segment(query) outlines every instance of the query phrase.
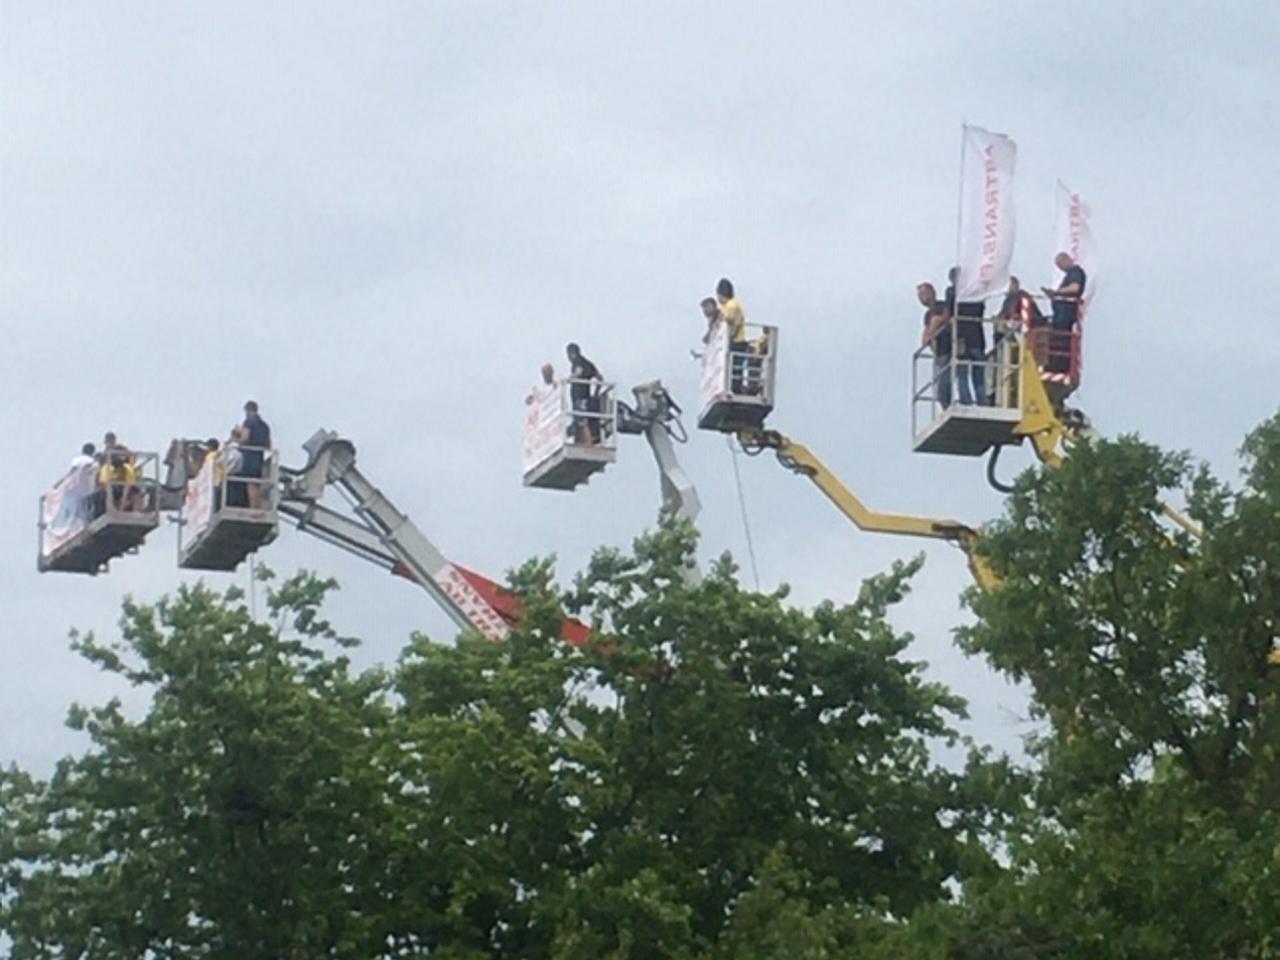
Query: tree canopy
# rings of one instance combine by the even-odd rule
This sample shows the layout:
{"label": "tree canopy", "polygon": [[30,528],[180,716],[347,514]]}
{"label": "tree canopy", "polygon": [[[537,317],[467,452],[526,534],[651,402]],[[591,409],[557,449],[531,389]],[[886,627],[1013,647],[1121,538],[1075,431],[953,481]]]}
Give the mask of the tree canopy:
{"label": "tree canopy", "polygon": [[[1280,416],[1261,425],[1245,442],[1242,484],[1233,489],[1181,454],[1165,453],[1132,437],[1080,445],[1058,471],[1042,471],[1022,477],[1002,518],[985,533],[983,552],[1005,582],[1001,590],[969,594],[977,621],[958,632],[962,646],[1030,687],[1032,715],[1041,722],[1031,750],[1037,762],[1020,815],[1004,840],[1009,868],[970,882],[959,906],[931,912],[930,923],[917,923],[917,943],[930,943],[929,956],[984,957],[1264,958],[1280,956],[1280,709],[1280,666],[1268,660],[1280,639]],[[1166,521],[1161,503],[1181,493],[1203,532],[1198,539]]]}
{"label": "tree canopy", "polygon": [[[415,636],[392,670],[354,673],[320,609],[331,584],[304,573],[270,589],[268,622],[254,621],[238,594],[189,587],[153,606],[126,602],[119,641],[76,638],[77,651],[152,697],[144,717],[128,718],[118,702],[71,710],[70,723],[88,734],[90,749],[61,763],[47,784],[12,769],[3,776],[3,921],[17,957],[638,957],[739,956],[797,955],[773,926],[787,916],[814,941],[812,956],[861,934],[860,919],[906,914],[941,897],[978,850],[984,815],[971,810],[961,777],[930,760],[930,741],[951,739],[963,705],[903,656],[908,639],[886,623],[886,608],[903,594],[914,563],[868,581],[852,604],[800,611],[776,594],[746,592],[725,560],[694,589],[682,577],[693,538],[686,528],[670,527],[639,540],[633,553],[601,551],[565,596],[555,590],[548,561],[527,564],[513,579],[528,605],[527,621],[500,644],[467,633],[450,645]],[[575,648],[557,640],[565,606],[593,622],[593,643]]]}
{"label": "tree canopy", "polygon": [[[785,594],[744,590],[726,557],[695,587],[684,582],[693,531],[674,523],[638,540],[631,551],[601,550],[566,591],[555,586],[550,560],[529,561],[511,577],[528,610],[524,623],[500,643],[466,633],[450,644],[415,635],[392,667],[357,672],[322,608],[333,583],[306,573],[270,585],[267,618],[252,618],[239,594],[192,586],[154,604],[125,602],[119,639],[74,636],[75,650],[150,698],[138,717],[114,701],[69,711],[88,746],[42,779],[11,767],[0,775],[0,927],[15,958],[627,958],[1144,958],[1280,957],[1279,669],[1268,664],[1280,623],[1280,417],[1251,433],[1238,486],[1132,437],[1079,445],[1060,470],[1029,470],[980,544],[1002,587],[966,595],[975,617],[956,632],[962,648],[1027,686],[1035,730],[1024,765],[973,750],[960,770],[938,763],[936,745],[955,742],[964,704],[907,657],[909,638],[887,622],[920,560],[865,581],[852,602],[796,609]],[[1204,535],[1194,537],[1164,519],[1161,501],[1182,496]],[[592,642],[574,647],[557,640],[566,613],[591,622]]]}

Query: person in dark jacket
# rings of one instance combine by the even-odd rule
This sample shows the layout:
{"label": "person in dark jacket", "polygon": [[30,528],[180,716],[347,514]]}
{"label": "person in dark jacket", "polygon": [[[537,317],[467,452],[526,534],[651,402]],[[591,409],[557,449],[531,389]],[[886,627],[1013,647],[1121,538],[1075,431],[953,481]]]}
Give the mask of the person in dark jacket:
{"label": "person in dark jacket", "polygon": [[251,400],[244,404],[245,418],[238,431],[238,440],[242,450],[242,462],[238,475],[257,481],[246,483],[248,506],[252,509],[261,509],[265,498],[264,476],[265,456],[272,444],[270,427],[260,415],[258,404]]}
{"label": "person in dark jacket", "polygon": [[982,300],[957,303],[957,287],[961,268],[954,266],[948,273],[949,284],[946,289],[944,300],[949,314],[956,318],[957,356],[956,378],[960,404],[967,405],[975,403],[982,405],[987,403],[985,379],[986,341],[983,320],[986,305]]}
{"label": "person in dark jacket", "polygon": [[[578,412],[600,414],[600,399],[597,386],[590,381],[602,381],[602,377],[596,365],[583,355],[578,344],[570,342],[565,349],[570,365],[570,397],[573,409]],[[574,417],[573,433],[575,441],[582,444],[599,443],[601,438],[601,422],[598,416]]]}
{"label": "person in dark jacket", "polygon": [[917,298],[924,308],[921,343],[931,348],[933,359],[933,374],[934,394],[942,408],[950,406],[952,391],[952,329],[951,316],[944,302],[938,300],[935,286],[928,281],[917,284]]}
{"label": "person in dark jacket", "polygon": [[1055,265],[1064,275],[1058,287],[1053,289],[1042,286],[1042,290],[1052,303],[1052,333],[1050,337],[1049,353],[1045,367],[1049,371],[1063,373],[1070,372],[1072,335],[1079,321],[1080,306],[1084,295],[1087,279],[1085,272],[1066,252],[1059,252],[1055,258]]}

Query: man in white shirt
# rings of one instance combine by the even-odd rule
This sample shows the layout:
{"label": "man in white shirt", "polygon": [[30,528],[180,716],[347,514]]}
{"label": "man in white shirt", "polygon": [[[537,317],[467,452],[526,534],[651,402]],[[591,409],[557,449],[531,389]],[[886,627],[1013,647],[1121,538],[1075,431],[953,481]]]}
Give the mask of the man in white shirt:
{"label": "man in white shirt", "polygon": [[78,498],[81,515],[87,518],[91,513],[90,504],[96,489],[96,478],[98,470],[98,463],[95,456],[96,450],[94,443],[85,443],[78,455],[74,456],[69,466],[68,475],[72,478],[71,491]]}

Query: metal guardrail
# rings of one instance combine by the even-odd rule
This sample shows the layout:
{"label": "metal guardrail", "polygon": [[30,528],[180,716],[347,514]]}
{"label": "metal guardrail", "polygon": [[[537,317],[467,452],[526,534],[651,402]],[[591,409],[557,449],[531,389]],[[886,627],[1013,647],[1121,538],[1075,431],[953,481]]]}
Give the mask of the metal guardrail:
{"label": "metal guardrail", "polygon": [[749,323],[744,324],[745,339],[734,341],[728,334],[727,328],[716,327],[709,341],[707,351],[701,354],[701,378],[700,391],[703,405],[720,400],[744,400],[773,406],[775,393],[777,346],[777,326]]}
{"label": "metal guardrail", "polygon": [[[239,464],[234,464],[234,458],[226,456],[229,446],[221,447],[214,456],[214,513],[225,507],[244,509],[274,509],[278,495],[279,455],[274,448],[235,445],[234,450],[239,453]],[[250,488],[262,493],[257,497],[249,496]],[[249,506],[254,501],[258,502],[256,506]]]}
{"label": "metal guardrail", "polygon": [[[567,444],[583,444],[582,431],[586,430],[590,437],[590,444],[595,446],[616,447],[616,418],[615,383],[593,379],[566,378],[558,381],[562,417]],[[586,388],[586,395],[575,400],[573,394],[573,387]]]}
{"label": "metal guardrail", "polygon": [[[159,458],[156,453],[147,451],[117,450],[99,455],[95,464],[86,464],[81,471],[69,471],[39,498],[37,525],[38,556],[47,559],[78,538],[96,522],[105,516],[108,522],[158,521]],[[102,469],[115,457],[131,468],[132,478],[127,481],[102,483]]]}
{"label": "metal guardrail", "polygon": [[[953,405],[1017,410],[1021,408],[1019,372],[1022,350],[1030,349],[1041,369],[1041,378],[1074,386],[1080,378],[1081,332],[1079,325],[1069,331],[1055,329],[1046,324],[1025,330],[1019,322],[995,317],[952,317],[949,322],[950,352],[942,358],[937,355],[932,342],[919,346],[912,355],[911,431],[914,437]],[[986,348],[980,355],[967,353],[960,336],[962,325],[974,324],[982,326]]]}

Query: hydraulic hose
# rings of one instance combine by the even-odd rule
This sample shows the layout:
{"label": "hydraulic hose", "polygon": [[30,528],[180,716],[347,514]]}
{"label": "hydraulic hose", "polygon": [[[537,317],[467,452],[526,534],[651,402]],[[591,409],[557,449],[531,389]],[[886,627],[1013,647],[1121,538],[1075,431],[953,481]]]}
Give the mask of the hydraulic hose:
{"label": "hydraulic hose", "polygon": [[996,444],[992,449],[987,465],[986,473],[989,484],[998,491],[1005,494],[1011,493],[1015,488],[1011,485],[1005,484],[999,480],[996,474],[997,465],[1000,453],[1003,447],[1001,444]]}

